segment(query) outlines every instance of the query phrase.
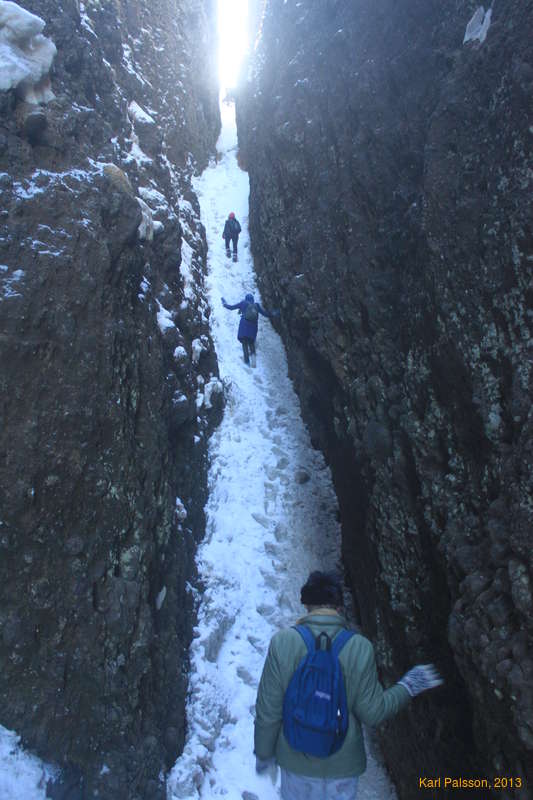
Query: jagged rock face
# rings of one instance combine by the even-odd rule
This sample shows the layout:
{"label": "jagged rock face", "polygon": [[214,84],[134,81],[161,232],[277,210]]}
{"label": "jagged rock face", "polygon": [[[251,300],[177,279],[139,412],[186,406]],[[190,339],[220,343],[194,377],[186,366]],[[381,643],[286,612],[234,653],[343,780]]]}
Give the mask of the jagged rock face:
{"label": "jagged rock face", "polygon": [[119,3],[34,0],[24,7],[46,20],[45,33],[58,47],[50,78],[55,99],[43,106],[28,106],[15,90],[0,93],[0,181],[2,196],[0,255],[1,508],[0,539],[0,723],[17,731],[41,756],[68,767],[64,787],[52,790],[61,798],[69,781],[76,787],[68,797],[159,798],[165,794],[158,774],[172,764],[183,745],[187,655],[192,626],[195,545],[202,533],[206,482],[206,440],[219,412],[222,398],[208,325],[209,308],[202,296],[206,246],[190,175],[206,163],[220,128],[213,60],[214,3],[182,0]]}
{"label": "jagged rock face", "polygon": [[533,54],[530,44],[533,4],[518,1],[494,6],[486,39],[463,43],[464,31],[477,6],[471,2],[442,3],[435,0],[302,3],[266,0],[259,42],[237,104],[241,155],[251,175],[250,218],[253,251],[265,300],[282,308],[281,327],[288,350],[290,366],[315,443],[326,452],[332,467],[342,509],[344,561],[366,632],[374,639],[383,675],[389,681],[414,662],[435,660],[446,676],[446,688],[420,701],[383,732],[384,749],[402,798],[418,796],[418,775],[481,773],[531,774],[533,757],[532,530],[531,315],[532,245],[530,97],[533,86]]}

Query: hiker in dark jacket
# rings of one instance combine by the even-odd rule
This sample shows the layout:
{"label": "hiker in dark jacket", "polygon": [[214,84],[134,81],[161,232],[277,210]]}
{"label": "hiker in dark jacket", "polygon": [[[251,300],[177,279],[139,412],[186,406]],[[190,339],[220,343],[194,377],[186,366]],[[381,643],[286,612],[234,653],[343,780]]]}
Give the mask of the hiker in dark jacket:
{"label": "hiker in dark jacket", "polygon": [[[316,800],[324,798],[339,800],[355,800],[359,776],[366,770],[366,760],[362,724],[376,726],[402,709],[417,694],[439,685],[442,681],[432,665],[415,666],[392,688],[383,689],[378,679],[373,646],[366,638],[356,633],[347,640],[338,656],[344,680],[348,713],[348,727],[344,740],[333,753],[324,757],[313,756],[290,746],[285,735],[285,721],[283,717],[284,696],[291,678],[308,651],[303,639],[297,630],[290,628],[277,632],[271,641],[258,690],[256,709],[254,749],[256,757],[256,770],[260,773],[278,764],[281,768],[281,797],[285,800]],[[333,575],[313,571],[301,591],[301,601],[308,613],[298,622],[310,630],[313,639],[324,631],[333,644],[337,635],[348,627],[342,613],[342,585]]]}
{"label": "hiker in dark jacket", "polygon": [[278,312],[269,312],[263,309],[259,303],[255,302],[253,294],[247,293],[244,300],[232,305],[226,302],[225,298],[221,298],[223,307],[229,310],[239,310],[241,316],[237,336],[242,345],[243,349],[244,360],[246,364],[251,364],[252,368],[256,366],[256,359],[255,342],[258,330],[258,313],[268,318],[276,316]]}
{"label": "hiker in dark jacket", "polygon": [[222,236],[224,238],[226,247],[226,254],[230,256],[230,242],[232,242],[233,250],[233,255],[237,254],[238,239],[241,231],[241,227],[240,224],[236,218],[234,212],[230,212],[229,216],[225,223],[224,230]]}

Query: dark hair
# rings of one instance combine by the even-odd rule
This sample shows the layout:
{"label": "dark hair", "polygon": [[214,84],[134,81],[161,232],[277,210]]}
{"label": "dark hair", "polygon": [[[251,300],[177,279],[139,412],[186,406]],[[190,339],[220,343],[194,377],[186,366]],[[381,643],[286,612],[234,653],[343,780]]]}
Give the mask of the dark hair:
{"label": "dark hair", "polygon": [[302,604],[308,606],[324,605],[338,607],[343,606],[343,596],[341,580],[333,573],[327,573],[318,571],[314,571],[309,576],[301,591],[300,599]]}

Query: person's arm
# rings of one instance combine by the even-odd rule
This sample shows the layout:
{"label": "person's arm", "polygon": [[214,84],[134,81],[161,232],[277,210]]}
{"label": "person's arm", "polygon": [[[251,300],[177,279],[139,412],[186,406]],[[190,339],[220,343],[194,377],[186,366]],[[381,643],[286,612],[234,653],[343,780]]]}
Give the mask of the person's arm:
{"label": "person's arm", "polygon": [[361,722],[370,726],[376,726],[388,718],[399,712],[410,701],[410,693],[404,686],[397,684],[388,689],[383,689],[378,678],[374,650],[370,642],[366,641],[365,651],[360,655],[361,674],[353,709],[353,713]]}
{"label": "person's arm", "polygon": [[256,303],[257,308],[259,312],[260,313],[264,316],[268,318],[270,318],[275,317],[279,315],[279,311],[278,310],[274,310],[270,312],[262,308],[262,306],[258,303]]}
{"label": "person's arm", "polygon": [[276,744],[281,729],[283,712],[283,698],[284,694],[279,659],[277,653],[276,635],[271,641],[258,689],[256,704],[256,715],[254,729],[254,753],[259,760],[264,762],[274,757]]}
{"label": "person's arm", "polygon": [[222,296],[221,301],[223,306],[228,310],[232,310],[241,309],[242,303],[242,301],[235,304],[228,304],[225,299]]}
{"label": "person's arm", "polygon": [[237,228],[237,234],[240,234],[241,230],[242,230],[239,222],[237,221],[236,220]]}

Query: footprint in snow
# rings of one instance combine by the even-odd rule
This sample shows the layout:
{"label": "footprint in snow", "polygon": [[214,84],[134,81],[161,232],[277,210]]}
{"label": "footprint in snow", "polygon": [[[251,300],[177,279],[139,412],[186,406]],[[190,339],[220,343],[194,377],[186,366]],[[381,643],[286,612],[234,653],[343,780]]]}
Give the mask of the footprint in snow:
{"label": "footprint in snow", "polygon": [[270,525],[270,521],[267,517],[262,514],[256,512],[252,512],[251,517],[263,527],[266,529],[268,529]]}
{"label": "footprint in snow", "polygon": [[275,538],[279,542],[284,541],[287,537],[287,528],[283,524],[279,523],[275,526],[274,533]]}
{"label": "footprint in snow", "polygon": [[272,616],[276,614],[277,610],[274,606],[272,606],[265,604],[261,604],[256,607],[257,613],[262,616],[268,619],[272,617]]}
{"label": "footprint in snow", "polygon": [[279,493],[279,482],[280,474],[269,472],[267,476],[269,480],[265,481],[264,486],[264,510],[267,515],[274,513]]}
{"label": "footprint in snow", "polygon": [[284,458],[287,459],[287,464],[288,462],[288,457],[286,452],[277,445],[282,442],[276,442],[276,437],[274,437],[273,440],[275,443],[271,450],[272,453],[280,458]]}
{"label": "footprint in snow", "polygon": [[277,556],[280,551],[280,546],[272,542],[267,541],[263,541],[264,551],[270,555]]}
{"label": "footprint in snow", "polygon": [[260,570],[262,575],[265,586],[266,586],[272,589],[277,590],[279,582],[276,576],[263,570]]}
{"label": "footprint in snow", "polygon": [[239,666],[237,669],[237,674],[240,679],[247,685],[253,688],[257,688],[258,684],[257,680],[255,679],[245,667]]}
{"label": "footprint in snow", "polygon": [[259,638],[252,635],[248,635],[247,640],[258,653],[263,657],[265,653],[265,648],[262,642]]}

